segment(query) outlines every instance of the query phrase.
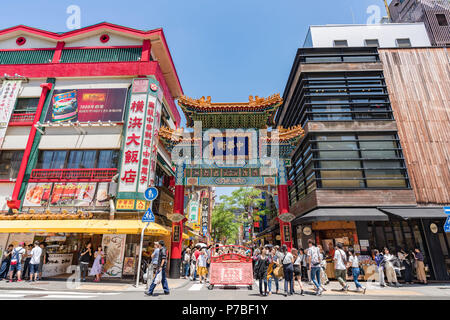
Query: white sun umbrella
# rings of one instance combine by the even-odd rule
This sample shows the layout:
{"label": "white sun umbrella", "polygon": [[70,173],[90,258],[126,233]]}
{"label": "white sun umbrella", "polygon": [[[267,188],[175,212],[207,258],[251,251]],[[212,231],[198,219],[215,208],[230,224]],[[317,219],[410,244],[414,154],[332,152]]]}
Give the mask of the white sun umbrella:
{"label": "white sun umbrella", "polygon": [[200,248],[206,247],[208,246],[204,243],[198,243],[194,246],[198,247],[202,247]]}

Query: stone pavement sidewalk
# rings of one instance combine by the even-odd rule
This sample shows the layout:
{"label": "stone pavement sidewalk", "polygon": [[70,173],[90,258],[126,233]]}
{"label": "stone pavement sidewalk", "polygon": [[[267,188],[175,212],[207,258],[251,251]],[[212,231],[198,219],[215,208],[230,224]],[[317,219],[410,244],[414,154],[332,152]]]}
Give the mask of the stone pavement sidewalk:
{"label": "stone pavement sidewalk", "polygon": [[[409,285],[400,285],[400,287],[380,287],[378,283],[360,281],[361,285],[367,288],[365,295],[372,296],[418,296],[416,297],[425,296],[448,296],[450,300],[450,283],[433,283],[426,285],[417,284]],[[357,291],[354,282],[350,281],[347,282],[349,289],[348,291],[341,291],[340,283],[336,281],[332,281],[324,287],[328,290],[323,292],[323,295],[363,295],[363,293]],[[303,285],[305,291],[312,292],[316,291],[314,285],[304,282]],[[283,292],[284,288],[284,281],[280,281],[280,292]],[[300,288],[296,282],[293,290],[299,292]]]}
{"label": "stone pavement sidewalk", "polygon": [[[126,283],[114,282],[108,279],[108,281],[100,282],[82,282],[54,280],[45,280],[34,282],[29,282],[25,281],[8,283],[4,280],[0,282],[0,290],[15,290],[19,289],[26,290],[34,290],[38,291],[42,290],[46,291],[51,290],[77,290],[89,292],[113,292],[136,291],[142,291],[145,289],[145,285],[140,284],[136,289],[134,282]],[[185,279],[168,279],[168,284],[170,289],[176,289],[184,286],[190,281]]]}

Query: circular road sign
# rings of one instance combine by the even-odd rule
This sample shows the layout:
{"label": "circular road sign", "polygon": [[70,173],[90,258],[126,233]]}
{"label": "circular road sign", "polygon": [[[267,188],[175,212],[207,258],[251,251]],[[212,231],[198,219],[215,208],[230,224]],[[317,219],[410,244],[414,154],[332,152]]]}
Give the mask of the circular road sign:
{"label": "circular road sign", "polygon": [[144,196],[147,201],[152,201],[156,199],[158,195],[158,191],[157,188],[153,187],[149,187],[144,193]]}

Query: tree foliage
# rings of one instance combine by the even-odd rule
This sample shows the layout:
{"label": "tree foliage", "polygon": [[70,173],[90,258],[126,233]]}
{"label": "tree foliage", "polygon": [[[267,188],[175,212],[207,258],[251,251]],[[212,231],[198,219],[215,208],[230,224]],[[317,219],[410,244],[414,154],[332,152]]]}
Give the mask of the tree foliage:
{"label": "tree foliage", "polygon": [[224,243],[234,243],[237,239],[239,227],[245,223],[250,224],[253,228],[253,222],[257,220],[257,217],[266,214],[266,210],[264,206],[265,200],[261,197],[262,191],[259,189],[248,187],[241,187],[241,188],[234,190],[230,196],[223,195],[220,198],[222,202],[217,204],[213,210],[212,217],[212,235],[216,241],[221,241]]}

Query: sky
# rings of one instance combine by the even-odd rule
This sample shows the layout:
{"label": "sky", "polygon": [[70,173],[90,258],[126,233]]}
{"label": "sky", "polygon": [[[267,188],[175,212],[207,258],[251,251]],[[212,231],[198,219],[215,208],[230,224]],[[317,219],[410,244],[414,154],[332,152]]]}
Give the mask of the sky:
{"label": "sky", "polygon": [[[337,24],[365,24],[371,13],[366,13],[369,6],[376,5],[380,7],[381,16],[386,15],[383,0],[279,0],[275,1],[259,0],[129,0],[122,1],[105,0],[23,0],[19,1],[3,1],[0,13],[0,30],[21,24],[54,32],[69,32],[66,22],[70,15],[66,12],[69,5],[76,5],[80,7],[81,28],[104,21],[142,30],[163,28],[176,69],[185,95],[195,98],[203,96],[211,96],[213,102],[247,102],[249,95],[264,97],[277,93],[283,93],[297,49],[302,46],[310,25]],[[221,194],[220,187],[216,193]]]}

